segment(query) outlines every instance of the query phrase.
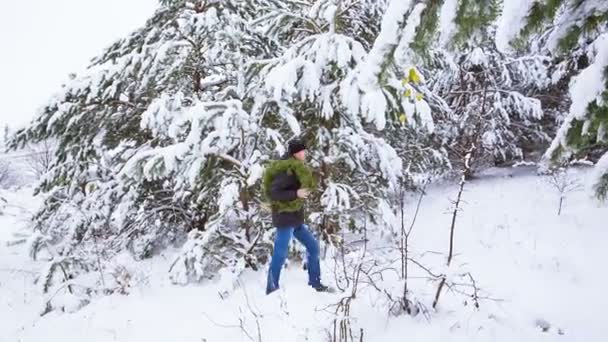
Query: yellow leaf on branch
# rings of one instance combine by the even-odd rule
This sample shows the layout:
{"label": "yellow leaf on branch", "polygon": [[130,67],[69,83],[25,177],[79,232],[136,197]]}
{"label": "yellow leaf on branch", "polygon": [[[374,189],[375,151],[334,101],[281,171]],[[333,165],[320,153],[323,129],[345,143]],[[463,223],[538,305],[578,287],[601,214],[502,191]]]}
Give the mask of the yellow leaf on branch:
{"label": "yellow leaf on branch", "polygon": [[409,71],[408,79],[412,81],[412,82],[416,84],[420,83],[420,77],[415,68],[411,68]]}

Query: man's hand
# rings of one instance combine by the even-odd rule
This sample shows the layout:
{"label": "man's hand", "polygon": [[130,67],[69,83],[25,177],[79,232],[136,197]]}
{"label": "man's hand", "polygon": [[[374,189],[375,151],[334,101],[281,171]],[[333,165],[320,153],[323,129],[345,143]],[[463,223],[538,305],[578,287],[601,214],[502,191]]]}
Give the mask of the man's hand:
{"label": "man's hand", "polygon": [[304,199],[308,197],[310,194],[310,190],[305,188],[302,188],[297,190],[297,197],[300,198]]}

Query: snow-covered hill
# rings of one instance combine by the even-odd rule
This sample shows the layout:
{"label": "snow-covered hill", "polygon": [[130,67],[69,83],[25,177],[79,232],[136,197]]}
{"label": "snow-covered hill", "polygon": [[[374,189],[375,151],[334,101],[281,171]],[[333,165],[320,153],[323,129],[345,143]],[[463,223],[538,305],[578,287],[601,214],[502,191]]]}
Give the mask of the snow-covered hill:
{"label": "snow-covered hill", "polygon": [[[528,169],[490,170],[484,177],[467,184],[464,196],[465,205],[457,220],[455,245],[457,269],[471,272],[480,290],[480,309],[475,309],[470,299],[448,289],[442,296],[437,311],[430,309],[437,283],[427,280],[424,272],[412,267],[411,285],[416,298],[430,310],[415,316],[390,316],[387,297],[362,278],[358,295],[351,303],[351,327],[358,333],[363,329],[363,341],[589,341],[605,341],[605,309],[608,305],[605,294],[608,229],[608,208],[589,197],[590,192],[582,189],[566,196],[562,214],[557,216],[558,194],[544,176],[538,176]],[[28,230],[27,216],[39,201],[31,197],[31,190],[25,189],[15,193],[0,193],[6,200],[0,218],[0,342],[77,341],[100,342],[113,341],[136,342],[193,341],[327,341],[333,332],[332,323],[336,318],[334,305],[349,293],[319,294],[306,287],[306,273],[293,262],[284,275],[282,289],[271,296],[264,296],[265,272],[246,272],[234,285],[221,280],[197,286],[175,286],[170,283],[167,271],[173,260],[174,252],[168,251],[150,261],[135,263],[126,256],[116,262],[125,266],[132,275],[129,295],[114,295],[97,299],[77,312],[55,312],[39,317],[43,304],[38,285],[34,284],[41,265],[28,259],[25,244],[9,248],[4,242],[13,240],[12,233]],[[432,271],[441,272],[440,266],[448,247],[451,199],[455,198],[457,190],[454,185],[436,185],[424,199],[410,241],[414,257]],[[373,236],[367,257],[379,264],[378,270],[391,265],[381,238]],[[390,289],[402,286],[394,272],[383,270],[383,280],[374,277],[381,288]],[[329,256],[323,264],[324,279],[333,284],[334,262]],[[572,170],[569,177],[585,186],[591,174],[585,170]],[[416,203],[413,198],[407,210],[408,224]]]}

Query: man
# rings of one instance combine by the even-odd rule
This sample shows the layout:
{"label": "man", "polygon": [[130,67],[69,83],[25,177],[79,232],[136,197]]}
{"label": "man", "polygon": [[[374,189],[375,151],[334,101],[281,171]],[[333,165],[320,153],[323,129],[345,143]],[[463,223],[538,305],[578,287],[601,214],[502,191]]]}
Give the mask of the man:
{"label": "man", "polygon": [[311,171],[304,163],[306,156],[306,146],[300,139],[294,139],[289,142],[287,155],[281,160],[273,161],[264,172],[264,190],[271,203],[273,224],[277,229],[274,244],[274,248],[268,275],[266,293],[269,294],[278,289],[279,285],[280,274],[288,254],[288,247],[292,236],[305,246],[307,253],[307,268],[309,279],[308,284],[318,292],[331,292],[330,288],[322,284],[320,278],[319,244],[304,221],[303,205],[305,200],[315,186],[314,178]]}

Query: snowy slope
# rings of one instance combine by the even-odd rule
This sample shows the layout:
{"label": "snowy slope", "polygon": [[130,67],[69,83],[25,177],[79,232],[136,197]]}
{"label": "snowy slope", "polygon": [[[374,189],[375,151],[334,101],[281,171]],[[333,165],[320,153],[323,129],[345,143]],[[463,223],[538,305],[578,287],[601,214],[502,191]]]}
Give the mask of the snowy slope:
{"label": "snowy slope", "polygon": [[[390,317],[385,296],[364,283],[352,305],[351,324],[356,332],[363,328],[365,341],[544,341],[605,341],[605,316],[603,312],[608,303],[604,290],[607,277],[604,273],[608,252],[606,248],[608,209],[591,198],[587,189],[568,194],[561,216],[557,216],[558,195],[544,177],[536,176],[532,170],[504,169],[490,171],[483,177],[468,184],[463,196],[466,203],[457,221],[454,264],[473,273],[479,287],[492,299],[481,300],[479,310],[463,305],[465,298],[455,293],[444,292],[437,311],[430,310],[428,315]],[[125,257],[123,261],[134,274],[134,285],[129,296],[115,295],[99,299],[76,313],[53,312],[40,319],[40,299],[31,272],[37,272],[36,264],[28,261],[21,247],[7,248],[2,242],[0,252],[0,342],[75,341],[148,341],[327,341],[334,316],[334,306],[345,294],[318,294],[306,287],[306,273],[292,264],[284,274],[281,291],[270,296],[263,296],[265,273],[244,273],[235,288],[220,281],[210,284],[182,287],[171,285],[166,273],[173,259],[173,251],[144,263],[133,263]],[[437,185],[424,197],[410,243],[416,258],[436,272],[440,272],[448,246],[451,199],[455,198],[457,189],[452,185]],[[415,297],[430,307],[436,284],[416,277],[424,274],[414,270],[412,286]],[[23,212],[0,216],[0,241],[10,239],[10,232],[23,226]],[[375,237],[369,254],[379,262],[386,262],[382,241]],[[388,288],[401,286],[396,277],[387,271],[381,286]],[[6,199],[12,203],[25,204],[31,201],[23,191]],[[585,185],[591,173],[586,170],[573,170],[571,175]],[[323,266],[326,281],[332,283],[332,261],[328,258]],[[413,198],[408,207],[408,222],[415,205]],[[548,332],[541,330],[549,324]]]}
{"label": "snowy slope", "polygon": [[6,243],[14,241],[16,234],[27,233],[30,224],[29,219],[32,215],[36,207],[40,204],[38,200],[32,198],[32,188],[26,188],[13,192],[0,189],[0,342],[14,341],[12,332],[14,328],[23,326],[23,322],[28,322],[40,305],[39,296],[39,290],[33,283],[41,267],[29,260],[24,244],[9,247]]}

